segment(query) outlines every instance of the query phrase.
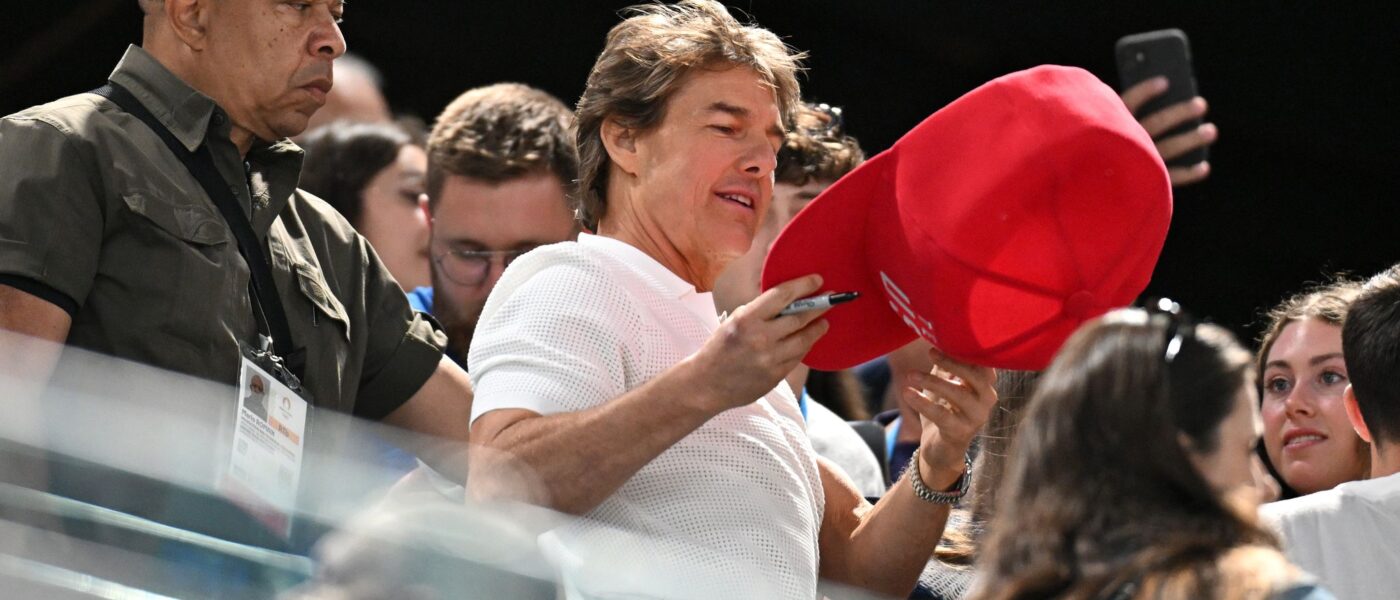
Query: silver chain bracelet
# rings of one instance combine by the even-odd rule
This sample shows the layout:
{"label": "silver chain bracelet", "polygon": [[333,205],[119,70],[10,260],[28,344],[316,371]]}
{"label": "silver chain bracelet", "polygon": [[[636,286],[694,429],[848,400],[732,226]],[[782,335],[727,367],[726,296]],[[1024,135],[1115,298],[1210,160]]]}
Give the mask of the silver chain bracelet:
{"label": "silver chain bracelet", "polygon": [[938,504],[953,505],[966,495],[970,487],[972,462],[970,456],[965,454],[965,468],[963,473],[950,491],[935,491],[927,487],[922,478],[918,469],[919,459],[917,448],[910,461],[909,478],[913,491],[918,498],[927,502]]}

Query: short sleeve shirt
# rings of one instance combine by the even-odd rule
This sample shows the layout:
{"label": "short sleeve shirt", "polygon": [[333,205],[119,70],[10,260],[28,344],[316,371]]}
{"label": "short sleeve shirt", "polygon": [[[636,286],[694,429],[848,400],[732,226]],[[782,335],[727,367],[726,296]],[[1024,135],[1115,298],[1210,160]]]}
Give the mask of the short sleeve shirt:
{"label": "short sleeve shirt", "polygon": [[[752,404],[722,412],[650,462],[582,520],[553,533],[553,552],[560,564],[580,567],[564,574],[566,585],[586,588],[587,594],[638,593],[659,597],[815,597],[818,561],[818,535],[825,502],[815,458],[797,403],[785,381]],[[468,356],[474,392],[473,419],[493,410],[519,407],[545,415],[586,410],[602,405],[639,386],[696,352],[720,325],[711,294],[702,293],[638,249],[613,239],[582,234],[577,241],[544,246],[518,258],[504,273],[485,304]]]}
{"label": "short sleeve shirt", "polygon": [[1378,478],[1344,483],[1332,489],[1264,505],[1260,510],[1261,520],[1280,534],[1282,545],[1290,561],[1317,577],[1324,586],[1341,598],[1365,600],[1370,599],[1395,598],[1400,585],[1400,551],[1396,541],[1400,536],[1400,473]]}
{"label": "short sleeve shirt", "polygon": [[[249,271],[229,228],[202,187],[147,125],[96,94],[78,94],[0,119],[0,281],[37,286],[73,316],[67,344],[231,385],[237,379],[241,346],[256,344],[258,327],[249,290]],[[288,140],[257,146],[242,158],[231,141],[229,117],[214,101],[187,85],[139,47],[130,47],[109,79],[129,91],[190,150],[207,145],[224,180],[238,198],[265,247],[295,345],[306,350],[303,383],[319,406],[374,419],[389,414],[419,389],[438,364],[446,338],[410,309],[402,292],[365,240],[328,204],[296,188],[303,152]]]}

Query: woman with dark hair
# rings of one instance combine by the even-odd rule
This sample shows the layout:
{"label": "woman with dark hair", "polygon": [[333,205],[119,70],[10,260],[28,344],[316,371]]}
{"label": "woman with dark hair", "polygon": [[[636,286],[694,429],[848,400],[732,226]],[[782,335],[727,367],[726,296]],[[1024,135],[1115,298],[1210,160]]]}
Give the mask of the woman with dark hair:
{"label": "woman with dark hair", "polygon": [[302,143],[306,153],[299,186],[331,204],[365,237],[403,289],[408,290],[431,284],[427,218],[419,206],[420,197],[426,192],[425,182],[427,157],[421,141],[397,124],[336,121],[309,133]]}
{"label": "woman with dark hair", "polygon": [[1257,360],[1264,432],[1262,449],[1268,465],[1284,485],[1284,498],[1326,490],[1349,481],[1365,479],[1370,470],[1370,446],[1355,433],[1347,417],[1342,395],[1350,380],[1342,352],[1341,324],[1349,307],[1360,291],[1361,282],[1339,279],[1290,297],[1267,314],[1268,324],[1260,338]]}
{"label": "woman with dark hair", "polygon": [[1280,554],[1275,538],[1256,524],[1254,515],[1261,497],[1263,471],[1255,452],[1259,422],[1250,356],[1225,329],[1211,325],[1193,325],[1174,314],[1175,304],[1166,303],[1167,313],[1132,309],[1116,311],[1085,325],[1070,339],[1041,379],[1018,433],[986,545],[978,561],[979,581],[975,599],[1032,598],[1134,599],[1143,598],[1332,598],[1327,592],[1303,583],[1303,575]]}

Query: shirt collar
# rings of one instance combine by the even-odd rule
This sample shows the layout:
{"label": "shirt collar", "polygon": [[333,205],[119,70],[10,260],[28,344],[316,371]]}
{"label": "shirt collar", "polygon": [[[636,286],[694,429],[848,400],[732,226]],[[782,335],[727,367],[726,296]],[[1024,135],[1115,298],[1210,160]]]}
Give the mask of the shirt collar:
{"label": "shirt collar", "polygon": [[297,188],[305,152],[291,140],[284,139],[265,146],[257,141],[246,157],[253,171],[250,181],[250,192],[256,205],[272,209],[257,213],[254,219],[259,231],[264,231],[281,212]]}
{"label": "shirt collar", "polygon": [[719,322],[712,293],[698,293],[694,286],[671,271],[654,258],[636,247],[617,239],[584,233],[580,233],[577,238],[580,245],[602,251],[614,256],[668,297],[678,300],[705,323],[714,328],[718,327]]}
{"label": "shirt collar", "polygon": [[228,128],[228,118],[212,99],[194,89],[162,65],[144,49],[131,44],[108,79],[128,90],[190,151],[196,150],[206,137],[211,119],[216,117],[216,125]]}

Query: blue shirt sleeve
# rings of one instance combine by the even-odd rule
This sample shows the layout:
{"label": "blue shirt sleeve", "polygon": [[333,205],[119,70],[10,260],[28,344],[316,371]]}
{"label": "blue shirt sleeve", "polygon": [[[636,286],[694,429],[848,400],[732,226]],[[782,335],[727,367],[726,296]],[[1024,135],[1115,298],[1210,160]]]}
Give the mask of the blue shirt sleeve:
{"label": "blue shirt sleeve", "polygon": [[418,287],[406,294],[408,302],[413,310],[429,314],[433,314],[433,288],[424,286],[426,287]]}
{"label": "blue shirt sleeve", "polygon": [[1273,600],[1336,600],[1335,596],[1326,589],[1313,584],[1302,584],[1293,586],[1279,592],[1273,596]]}

